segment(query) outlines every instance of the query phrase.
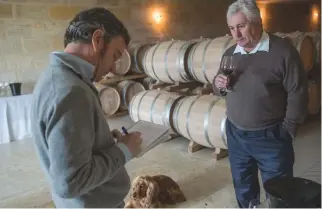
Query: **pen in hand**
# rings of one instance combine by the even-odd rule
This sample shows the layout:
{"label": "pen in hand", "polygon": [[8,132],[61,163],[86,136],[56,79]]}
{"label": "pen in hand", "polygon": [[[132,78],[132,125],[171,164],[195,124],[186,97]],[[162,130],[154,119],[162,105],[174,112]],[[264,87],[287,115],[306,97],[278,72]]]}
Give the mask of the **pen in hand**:
{"label": "pen in hand", "polygon": [[126,128],[122,126],[122,130],[125,135],[128,135],[127,129]]}

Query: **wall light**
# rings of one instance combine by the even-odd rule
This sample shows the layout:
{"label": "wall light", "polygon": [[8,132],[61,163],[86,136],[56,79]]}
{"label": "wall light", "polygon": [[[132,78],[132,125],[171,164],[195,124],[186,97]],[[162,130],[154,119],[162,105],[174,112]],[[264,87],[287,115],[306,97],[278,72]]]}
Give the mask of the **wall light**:
{"label": "wall light", "polygon": [[162,17],[162,16],[160,12],[158,11],[154,11],[152,15],[153,17],[153,18],[158,25],[161,21]]}
{"label": "wall light", "polygon": [[311,22],[310,20],[311,30],[313,31],[317,30],[319,28],[320,22],[319,15],[320,17],[320,8],[317,4],[313,4],[315,5],[312,5],[311,10]]}
{"label": "wall light", "polygon": [[268,18],[267,5],[265,4],[258,4],[259,10],[260,10],[260,14],[262,21],[263,26],[265,30],[268,28]]}

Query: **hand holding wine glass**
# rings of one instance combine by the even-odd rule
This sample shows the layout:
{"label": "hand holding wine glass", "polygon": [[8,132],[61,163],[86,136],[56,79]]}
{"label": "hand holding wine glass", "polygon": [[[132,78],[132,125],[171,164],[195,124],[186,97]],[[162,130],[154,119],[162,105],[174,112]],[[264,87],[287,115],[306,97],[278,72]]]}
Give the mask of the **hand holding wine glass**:
{"label": "hand holding wine glass", "polygon": [[231,74],[235,71],[236,67],[234,61],[234,56],[223,56],[222,61],[221,59],[220,69],[223,73],[224,76],[221,76],[221,79],[217,79],[220,81],[218,81],[221,85],[219,86],[225,86],[220,88],[220,89],[226,92],[231,92],[231,88],[229,85],[230,78]]}

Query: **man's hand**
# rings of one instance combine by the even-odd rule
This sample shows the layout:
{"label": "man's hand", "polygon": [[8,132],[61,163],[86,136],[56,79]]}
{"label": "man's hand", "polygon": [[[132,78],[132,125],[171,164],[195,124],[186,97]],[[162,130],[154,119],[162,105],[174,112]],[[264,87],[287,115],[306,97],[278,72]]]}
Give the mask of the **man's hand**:
{"label": "man's hand", "polygon": [[122,143],[126,145],[130,151],[133,157],[135,157],[140,153],[141,149],[142,140],[141,138],[141,134],[140,132],[136,132],[130,133],[126,135],[122,135],[122,134],[119,130],[115,129],[111,131],[113,132],[112,133],[113,137],[117,139],[117,143],[121,142]]}
{"label": "man's hand", "polygon": [[130,151],[133,157],[136,157],[139,153],[141,150],[141,142],[142,144],[141,134],[140,132],[136,132],[130,133],[126,135],[122,135],[122,133],[116,129],[112,130],[112,135],[116,138],[118,143],[122,143],[126,145]]}
{"label": "man's hand", "polygon": [[123,136],[121,142],[125,144],[129,149],[132,154],[133,157],[135,157],[140,153],[141,149],[141,142],[142,144],[141,133],[139,132],[134,132]]}
{"label": "man's hand", "polygon": [[121,132],[119,130],[115,129],[111,131],[113,137],[117,139],[117,141],[118,143],[121,139],[122,141],[123,136]]}
{"label": "man's hand", "polygon": [[229,84],[229,78],[226,76],[219,74],[220,75],[216,76],[215,81],[215,86],[219,89],[223,88],[227,88],[227,87]]}

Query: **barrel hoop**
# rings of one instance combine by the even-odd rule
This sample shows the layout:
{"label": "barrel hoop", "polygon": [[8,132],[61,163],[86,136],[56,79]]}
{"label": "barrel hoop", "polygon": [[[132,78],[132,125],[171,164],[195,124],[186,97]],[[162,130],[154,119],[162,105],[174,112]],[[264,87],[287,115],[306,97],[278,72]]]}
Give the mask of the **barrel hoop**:
{"label": "barrel hoop", "polygon": [[193,45],[193,50],[192,48],[191,53],[188,59],[188,62],[190,67],[188,67],[190,73],[196,81],[197,80],[198,80],[197,76],[195,74],[193,64],[192,66],[194,56],[195,54],[195,52],[198,47],[202,42],[199,43],[197,43],[194,47]]}
{"label": "barrel hoop", "polygon": [[146,91],[142,96],[139,101],[137,111],[137,117],[139,122],[140,118],[139,112],[141,103],[144,97],[148,92],[149,94],[149,91]]}
{"label": "barrel hoop", "polygon": [[129,107],[129,114],[132,120],[134,121],[133,114],[133,109],[132,111],[133,107],[133,104],[135,100],[135,99],[138,95],[138,94],[134,96],[131,101]]}
{"label": "barrel hoop", "polygon": [[135,72],[140,73],[141,71],[139,69],[137,58],[137,54],[139,50],[142,46],[143,45],[137,45],[134,50],[134,58]]}
{"label": "barrel hoop", "polygon": [[227,140],[225,136],[226,134],[226,129],[225,131],[226,127],[226,123],[227,117],[223,119],[221,123],[221,137],[223,142],[226,147],[228,147],[227,142]]}
{"label": "barrel hoop", "polygon": [[186,130],[190,139],[193,140],[191,136],[191,134],[189,128],[189,121],[191,110],[196,101],[203,95],[198,95],[195,99],[190,105],[186,116]]}
{"label": "barrel hoop", "polygon": [[150,120],[153,124],[154,120],[153,122],[153,114],[154,116],[153,112],[154,106],[156,102],[157,98],[158,100],[158,97],[162,96],[161,95],[160,91],[158,94],[154,99],[151,105],[150,110]]}
{"label": "barrel hoop", "polygon": [[168,54],[170,49],[173,44],[177,42],[178,41],[172,41],[172,43],[168,46],[164,56],[165,68],[166,73],[169,79],[173,82],[175,82],[172,78],[169,73],[168,66]]}
{"label": "barrel hoop", "polygon": [[188,81],[189,79],[185,70],[185,65],[184,61],[185,53],[187,50],[190,44],[188,43],[184,43],[186,44],[182,44],[181,48],[180,46],[179,55],[179,60],[177,60],[177,64],[178,68],[177,69],[181,78],[185,81]]}
{"label": "barrel hoop", "polygon": [[167,101],[166,104],[165,111],[163,117],[164,121],[162,122],[168,126],[170,126],[169,120],[170,122],[170,116],[171,106],[174,100],[174,99],[170,97]]}
{"label": "barrel hoop", "polygon": [[129,87],[134,85],[136,83],[132,81],[128,81],[127,85],[126,83],[122,90],[122,98],[124,102],[124,106],[127,108],[128,108],[128,104],[129,105],[126,100],[126,93]]}
{"label": "barrel hoop", "polygon": [[180,108],[185,100],[186,100],[190,97],[186,97],[184,98],[180,101],[179,102],[177,105],[177,110],[176,114],[174,114],[173,118],[174,122],[175,123],[173,123],[177,132],[180,133],[179,129],[178,118]]}
{"label": "barrel hoop", "polygon": [[206,45],[203,52],[202,59],[202,70],[205,80],[209,82],[210,83],[211,83],[208,79],[206,74],[205,61],[204,63],[205,59],[205,55],[211,42],[213,41],[211,39]]}
{"label": "barrel hoop", "polygon": [[160,80],[160,79],[157,75],[154,68],[154,56],[158,47],[161,45],[161,42],[159,43],[158,44],[155,48],[152,54],[151,63],[152,61],[151,65],[152,63],[152,69],[153,73],[158,80]]}
{"label": "barrel hoop", "polygon": [[215,146],[211,143],[209,135],[209,122],[210,114],[212,110],[215,105],[219,100],[218,98],[218,100],[214,100],[210,105],[207,112],[205,113],[204,124],[204,131],[205,137],[209,145],[211,145],[212,148],[215,148]]}
{"label": "barrel hoop", "polygon": [[[152,71],[157,80],[160,80],[158,76],[156,74],[154,68],[154,64],[153,60],[155,53],[157,49],[160,45],[162,43],[158,43],[155,47],[152,53],[151,61],[151,65]],[[147,61],[146,63],[146,55],[149,53],[146,53],[144,57],[145,68],[147,69],[146,65]],[[152,77],[152,76],[151,74],[147,72],[147,71],[146,69],[146,73]]]}
{"label": "barrel hoop", "polygon": [[149,75],[147,68],[147,65],[146,58],[149,51],[153,46],[151,48],[147,50],[143,57],[143,65],[144,63],[143,68],[145,69],[143,69],[145,73]]}

